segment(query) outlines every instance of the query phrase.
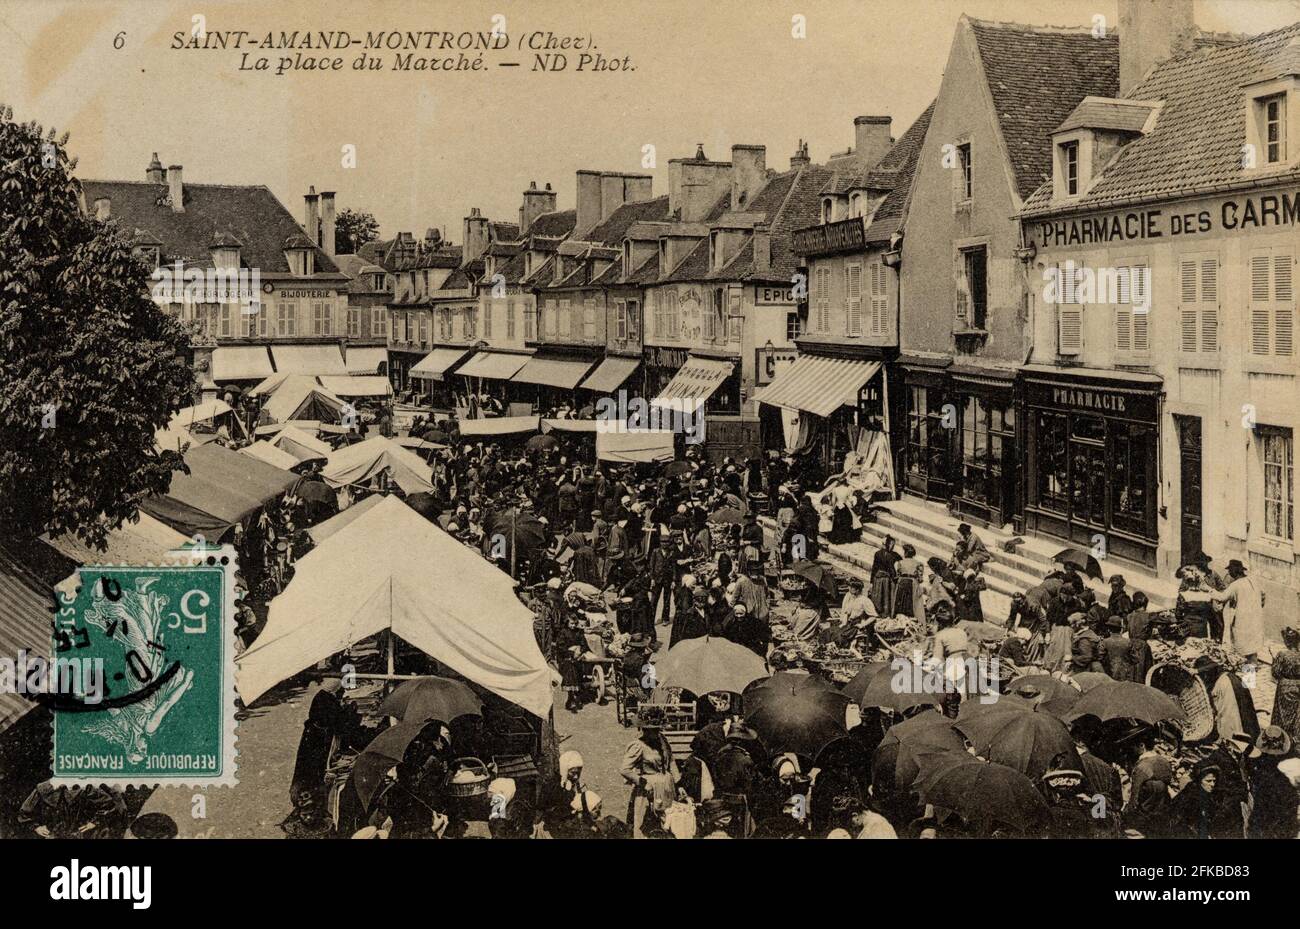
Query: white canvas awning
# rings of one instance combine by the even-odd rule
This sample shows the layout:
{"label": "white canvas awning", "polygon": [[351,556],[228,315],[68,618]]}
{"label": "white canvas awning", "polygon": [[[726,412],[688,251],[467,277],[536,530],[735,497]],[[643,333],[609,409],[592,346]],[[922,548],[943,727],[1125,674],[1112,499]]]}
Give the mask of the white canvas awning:
{"label": "white canvas awning", "polygon": [[332,453],[321,475],[330,486],[337,487],[367,483],[386,470],[391,480],[407,493],[428,492],[433,491],[431,466],[413,452],[382,436],[376,436],[354,445],[346,446]]}
{"label": "white canvas awning", "polygon": [[881,368],[881,362],[809,355],[799,357],[770,383],[756,393],[755,398],[758,402],[806,412],[825,418],[843,405],[857,406],[860,389],[869,382]]}
{"label": "white canvas awning", "polygon": [[392,386],[387,377],[377,375],[359,376],[335,376],[325,375],[317,378],[322,387],[340,397],[384,397],[393,395]]}
{"label": "white canvas awning", "polygon": [[458,421],[460,436],[488,436],[514,434],[539,431],[540,425],[540,416],[518,416],[516,417],[491,417],[480,419],[467,419]]}
{"label": "white canvas awning", "polygon": [[262,380],[274,372],[266,345],[239,345],[237,346],[219,346],[213,352],[211,366],[211,379],[215,382],[238,380]]}
{"label": "white canvas awning", "polygon": [[263,419],[275,422],[287,422],[291,420],[313,419],[324,421],[328,418],[337,421],[342,415],[344,401],[320,385],[314,377],[295,375],[287,378],[276,388],[262,407],[261,415]]}
{"label": "white canvas awning", "polygon": [[626,431],[620,432],[598,430],[596,434],[596,452],[598,460],[626,463],[643,463],[666,462],[674,459],[674,433],[669,430]]}
{"label": "white canvas awning", "polygon": [[283,373],[309,375],[346,375],[348,370],[339,346],[333,343],[318,344],[272,345],[272,353],[277,373]]}
{"label": "white canvas awning", "polygon": [[294,580],[271,602],[268,622],[256,642],[238,658],[237,686],[244,703],[250,704],[280,682],[366,638],[387,630],[475,683],[543,718],[551,711],[551,672],[533,637],[533,613],[518,601],[511,578],[394,497],[387,496],[296,562]]}
{"label": "white canvas awning", "polygon": [[275,446],[271,441],[261,440],[240,449],[240,453],[255,458],[282,470],[289,471],[300,463],[299,459]]}
{"label": "white canvas awning", "polygon": [[413,366],[408,373],[410,377],[434,380],[442,380],[448,369],[456,364],[468,354],[468,349],[443,347],[437,348],[432,351]]}
{"label": "white canvas awning", "polygon": [[386,365],[388,358],[387,349],[383,347],[349,347],[346,351],[346,366],[348,374],[361,375],[378,375],[381,365]]}
{"label": "white canvas awning", "polygon": [[327,460],[333,451],[330,446],[316,437],[313,433],[305,431],[297,425],[290,423],[281,428],[270,441],[274,446],[295,458],[298,462],[310,460]]}

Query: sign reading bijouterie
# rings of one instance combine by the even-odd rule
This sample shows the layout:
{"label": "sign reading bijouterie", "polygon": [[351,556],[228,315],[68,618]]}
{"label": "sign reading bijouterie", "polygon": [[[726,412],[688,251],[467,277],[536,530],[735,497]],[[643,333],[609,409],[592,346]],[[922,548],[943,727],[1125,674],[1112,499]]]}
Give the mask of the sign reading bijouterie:
{"label": "sign reading bijouterie", "polygon": [[860,217],[847,220],[795,230],[793,237],[793,251],[799,255],[831,254],[841,252],[865,250],[865,227]]}
{"label": "sign reading bijouterie", "polygon": [[1184,211],[1153,209],[1111,213],[1067,219],[1046,219],[1037,221],[1030,227],[1038,245],[1044,248],[1137,241],[1217,232],[1240,233],[1275,227],[1293,226],[1300,222],[1300,192],[1226,199],[1209,207]]}

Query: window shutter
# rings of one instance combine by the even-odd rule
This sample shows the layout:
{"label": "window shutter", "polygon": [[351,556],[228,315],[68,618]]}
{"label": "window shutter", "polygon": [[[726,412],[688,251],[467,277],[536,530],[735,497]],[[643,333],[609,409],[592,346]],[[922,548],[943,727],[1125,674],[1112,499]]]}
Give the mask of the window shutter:
{"label": "window shutter", "polygon": [[1183,258],[1179,263],[1180,297],[1180,351],[1194,354],[1199,348],[1198,339],[1200,280],[1198,276],[1198,262],[1194,259]]}
{"label": "window shutter", "polygon": [[1200,349],[1204,352],[1215,352],[1219,350],[1218,341],[1219,313],[1217,284],[1218,260],[1216,256],[1202,259],[1200,266],[1200,285],[1201,343]]}
{"label": "window shutter", "polygon": [[1149,333],[1148,326],[1150,311],[1134,309],[1132,313],[1132,351],[1140,353],[1149,352]]}
{"label": "window shutter", "polygon": [[820,332],[829,332],[829,291],[830,271],[826,268],[819,268],[817,274],[817,288],[818,292],[817,303],[817,327]]}
{"label": "window shutter", "polygon": [[1197,262],[1193,259],[1182,259],[1180,263],[1180,281],[1181,303],[1190,304],[1198,302],[1198,293]]}
{"label": "window shutter", "polygon": [[848,304],[848,316],[849,334],[854,335],[861,335],[863,331],[861,280],[862,265],[858,264],[851,264],[846,268],[847,274],[846,289]]}
{"label": "window shutter", "polygon": [[1134,325],[1132,308],[1127,304],[1118,304],[1115,308],[1115,317],[1116,339],[1115,346],[1118,351],[1125,352],[1134,350],[1132,335]]}
{"label": "window shutter", "polygon": [[1275,249],[1273,257],[1274,287],[1273,354],[1282,357],[1290,357],[1293,353],[1294,314],[1292,273],[1293,269],[1293,256],[1290,250]]}
{"label": "window shutter", "polygon": [[1270,259],[1267,251],[1252,253],[1250,260],[1250,298],[1252,302],[1267,302],[1270,297]]}
{"label": "window shutter", "polygon": [[1058,304],[1058,353],[1062,355],[1076,355],[1080,353],[1082,345],[1082,306],[1075,304],[1063,304]]}
{"label": "window shutter", "polygon": [[1270,350],[1270,312],[1267,306],[1262,307],[1253,306],[1250,313],[1251,337],[1251,350],[1254,355],[1268,355]]}

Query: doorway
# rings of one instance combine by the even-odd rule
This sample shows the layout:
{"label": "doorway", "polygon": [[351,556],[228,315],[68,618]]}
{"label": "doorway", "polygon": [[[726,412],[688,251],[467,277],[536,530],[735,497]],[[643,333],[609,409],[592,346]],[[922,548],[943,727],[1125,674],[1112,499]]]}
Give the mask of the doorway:
{"label": "doorway", "polygon": [[1180,545],[1180,564],[1186,564],[1198,558],[1202,551],[1202,446],[1201,421],[1199,417],[1177,416],[1179,442],[1181,499],[1180,504],[1181,522]]}

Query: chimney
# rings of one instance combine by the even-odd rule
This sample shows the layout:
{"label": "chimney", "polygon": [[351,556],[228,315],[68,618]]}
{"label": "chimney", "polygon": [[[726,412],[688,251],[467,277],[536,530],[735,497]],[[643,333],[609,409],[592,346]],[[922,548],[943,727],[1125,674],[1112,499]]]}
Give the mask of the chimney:
{"label": "chimney", "polygon": [[576,178],[576,220],[573,236],[579,239],[601,221],[601,172],[589,170],[578,170]]}
{"label": "chimney", "polygon": [[336,224],[335,201],[335,192],[322,192],[320,196],[321,214],[321,240],[320,245],[328,256],[333,257],[336,253],[336,247],[335,228]]}
{"label": "chimney", "polygon": [[535,181],[531,181],[528,189],[523,194],[523,201],[520,210],[520,233],[521,237],[527,234],[536,218],[544,213],[553,212],[556,208],[557,196],[548,182],[543,190],[538,189]]}
{"label": "chimney", "polygon": [[462,263],[467,263],[475,260],[484,254],[488,246],[488,219],[482,216],[479,208],[475,207],[470,209],[470,216],[464,217]]}
{"label": "chimney", "polygon": [[94,202],[96,220],[105,221],[110,220],[111,212],[111,199],[107,197],[99,197]]}
{"label": "chimney", "polygon": [[756,226],[753,232],[753,264],[756,272],[763,272],[771,269],[771,233],[768,226]]}
{"label": "chimney", "polygon": [[795,154],[790,157],[790,169],[795,170],[801,168],[810,164],[808,145],[804,140],[800,139],[797,146]]}
{"label": "chimney", "polygon": [[603,222],[619,207],[625,202],[624,178],[622,174],[614,172],[604,172],[600,175],[601,191],[601,205],[600,218]]}
{"label": "chimney", "polygon": [[161,184],[166,182],[165,170],[159,160],[158,153],[154,152],[151,161],[146,170],[146,181],[150,183]]}
{"label": "chimney", "polygon": [[864,115],[856,117],[854,121],[855,133],[855,155],[859,163],[868,167],[873,166],[883,158],[892,145],[891,130],[892,117],[888,116],[878,116]]}
{"label": "chimney", "polygon": [[318,197],[313,186],[309,186],[309,192],[304,196],[305,204],[305,220],[304,224],[307,237],[315,244],[319,244],[319,232]]}
{"label": "chimney", "polygon": [[651,175],[645,174],[624,174],[625,202],[632,203],[645,201],[653,198],[653,179]]}
{"label": "chimney", "polygon": [[1192,50],[1198,33],[1193,14],[1193,0],[1119,0],[1119,45],[1120,73],[1119,96],[1127,96],[1140,84],[1153,67],[1165,60]]}
{"label": "chimney", "polygon": [[702,157],[702,147],[694,158],[674,159],[669,160],[669,210],[680,222],[700,222],[721,197],[730,193],[732,176],[732,165],[728,162],[713,162]]}
{"label": "chimney", "polygon": [[169,187],[169,198],[173,212],[184,212],[183,197],[182,165],[170,165],[167,170],[167,180]]}
{"label": "chimney", "polygon": [[753,196],[761,189],[766,180],[765,145],[741,145],[732,145],[731,202],[731,210],[742,210]]}

